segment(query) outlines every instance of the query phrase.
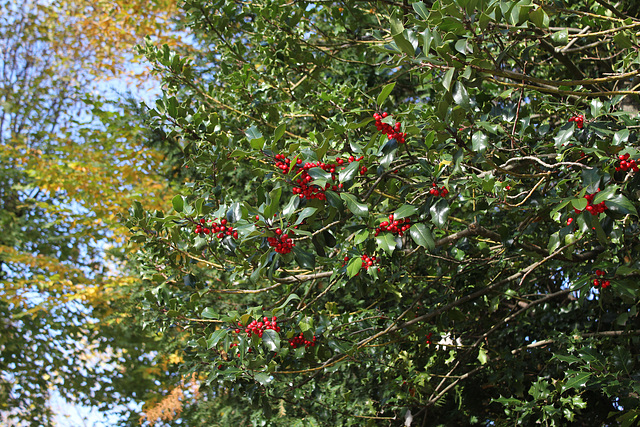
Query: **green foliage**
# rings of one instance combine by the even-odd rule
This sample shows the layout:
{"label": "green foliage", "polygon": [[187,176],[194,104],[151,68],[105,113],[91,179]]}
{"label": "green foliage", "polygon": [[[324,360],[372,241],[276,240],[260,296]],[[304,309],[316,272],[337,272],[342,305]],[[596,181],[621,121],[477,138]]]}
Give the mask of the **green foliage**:
{"label": "green foliage", "polygon": [[[186,21],[202,51],[187,58],[149,41],[141,49],[164,80],[164,94],[151,111],[155,124],[186,147],[184,166],[195,173],[174,198],[170,212],[133,208],[128,220],[136,242],[145,244],[135,257],[145,289],[139,320],[183,348],[178,374],[198,374],[201,396],[181,415],[190,424],[353,425],[449,424],[630,424],[637,417],[639,368],[638,293],[638,197],[640,174],[621,167],[620,154],[638,160],[636,96],[637,36],[628,29],[638,23],[601,3],[579,2],[563,8],[530,2],[447,0],[428,4],[355,3],[228,2],[185,1]],[[280,329],[248,334],[247,325],[275,317]]]}

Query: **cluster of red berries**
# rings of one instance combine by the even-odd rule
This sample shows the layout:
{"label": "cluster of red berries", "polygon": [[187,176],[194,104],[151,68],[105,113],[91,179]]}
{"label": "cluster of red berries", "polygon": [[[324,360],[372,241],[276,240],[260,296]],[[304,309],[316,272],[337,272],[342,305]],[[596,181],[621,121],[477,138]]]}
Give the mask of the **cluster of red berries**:
{"label": "cluster of red berries", "polygon": [[581,130],[584,126],[584,116],[582,115],[576,115],[578,116],[571,117],[569,120],[569,122],[575,122],[577,127]]}
{"label": "cluster of red berries", "polygon": [[[429,192],[430,194],[435,196],[436,197],[445,197],[448,195],[449,191],[443,186],[439,189],[435,183],[433,183],[431,188]],[[507,190],[511,188],[507,187]]]}
{"label": "cluster of red berries", "polygon": [[371,257],[365,254],[364,253],[361,257],[362,261],[362,267],[360,268],[367,269],[371,267],[378,262],[375,256],[371,256]]}
{"label": "cluster of red berries", "polygon": [[639,170],[638,166],[635,160],[634,159],[630,159],[630,154],[627,153],[623,155],[619,155],[618,158],[620,161],[620,165],[615,167],[616,172],[617,171],[626,171],[630,169],[634,172],[638,172]]}
{"label": "cluster of red berries", "polygon": [[[262,338],[264,330],[269,329],[279,333],[280,332],[280,328],[277,323],[277,318],[278,317],[274,316],[270,318],[265,316],[262,321],[254,320],[247,325],[244,330],[247,335],[251,339],[252,335],[256,335],[261,338]],[[233,332],[240,333],[242,329],[238,328]],[[238,322],[238,327],[243,327],[242,322]]]}
{"label": "cluster of red berries", "polygon": [[[267,240],[270,246],[275,248],[276,253],[285,254],[290,253],[292,249],[295,245],[292,239],[288,233],[284,232],[280,227],[275,230],[276,237],[267,237]],[[290,230],[289,233],[293,234],[293,230]]]}
{"label": "cluster of red berries", "polygon": [[594,279],[593,284],[594,287],[602,286],[602,290],[610,286],[610,281],[608,280],[604,280],[600,279],[606,274],[604,271],[598,269],[595,273],[598,278]]}
{"label": "cluster of red berries", "polygon": [[312,340],[305,340],[303,332],[298,335],[293,337],[288,340],[290,347],[295,348],[301,347],[303,346],[308,348],[309,347],[314,347],[316,342],[317,338],[314,334]]}
{"label": "cluster of red berries", "polygon": [[[343,187],[343,183],[334,184],[326,183],[324,187],[311,184],[313,179],[308,171],[313,168],[319,168],[330,174],[333,181],[337,183],[337,175],[336,171],[345,169],[344,164],[362,160],[364,156],[357,158],[353,156],[349,156],[346,160],[341,158],[336,159],[336,163],[312,162],[303,162],[302,159],[297,159],[293,167],[298,168],[296,175],[298,175],[294,182],[293,193],[298,195],[300,198],[326,200],[325,190],[341,191]],[[281,169],[285,175],[289,173],[291,169],[291,160],[282,154],[277,154],[274,158],[277,168]],[[364,175],[368,170],[365,165],[360,168],[360,175]]]}
{"label": "cluster of red berries", "polygon": [[373,114],[373,118],[375,119],[375,125],[378,131],[388,136],[388,139],[394,139],[400,144],[406,143],[405,142],[406,133],[400,132],[401,126],[401,122],[396,122],[394,127],[381,121],[385,118],[389,116],[387,112],[383,112],[382,114],[376,113]]}
{"label": "cluster of red berries", "polygon": [[215,235],[219,240],[227,236],[231,236],[235,239],[239,238],[238,237],[238,233],[232,226],[228,225],[227,220],[223,218],[218,223],[213,220],[209,220],[207,226],[207,222],[203,217],[199,222],[194,231],[197,234],[204,234],[206,235],[211,234]]}
{"label": "cluster of red berries", "polygon": [[[276,167],[282,170],[283,174],[288,174],[290,170],[290,166],[291,160],[282,154],[276,154],[274,158],[275,159]],[[301,163],[301,159],[297,159],[300,161]]]}
{"label": "cluster of red berries", "polygon": [[403,233],[408,230],[412,226],[410,218],[407,218],[398,220],[394,220],[394,214],[389,214],[389,220],[381,222],[375,231],[375,236],[377,236],[382,232],[390,232],[394,234],[398,234],[399,236],[403,236]]}
{"label": "cluster of red berries", "polygon": [[[593,215],[597,215],[603,212],[608,209],[604,201],[603,201],[596,205],[593,204],[593,200],[596,194],[601,189],[597,189],[596,193],[588,194],[584,196],[587,200],[588,204],[584,210],[585,210]],[[583,211],[574,208],[575,214],[579,214]]]}

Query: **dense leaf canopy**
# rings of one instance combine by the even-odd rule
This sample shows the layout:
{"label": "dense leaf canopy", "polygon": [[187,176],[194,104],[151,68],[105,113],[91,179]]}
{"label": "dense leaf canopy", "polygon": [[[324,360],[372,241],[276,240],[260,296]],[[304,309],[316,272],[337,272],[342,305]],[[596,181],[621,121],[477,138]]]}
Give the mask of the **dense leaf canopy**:
{"label": "dense leaf canopy", "polygon": [[[130,280],[121,268],[125,229],[117,217],[127,211],[133,199],[145,194],[148,208],[166,206],[167,182],[159,176],[162,154],[145,148],[146,138],[141,119],[96,94],[107,78],[121,76],[134,56],[132,47],[154,33],[155,23],[173,11],[161,2],[122,2],[136,10],[126,10],[122,4],[89,5],[84,1],[0,1],[0,417],[2,425],[50,425],[53,419],[49,401],[52,389],[69,400],[105,408],[115,402],[126,401],[137,389],[130,380],[123,381],[117,364],[138,366],[147,359],[138,330],[122,332],[117,315],[109,323],[97,321],[116,312],[123,285]],[[169,42],[169,37],[156,37]]]}
{"label": "dense leaf canopy", "polygon": [[[143,414],[128,416],[131,425],[517,425],[633,425],[640,417],[640,330],[637,313],[640,284],[638,107],[640,22],[633,1],[613,6],[605,0],[561,2],[482,0],[320,2],[184,0],[180,20],[190,37],[188,50],[148,40],[138,48],[163,82],[163,95],[139,116],[147,119],[147,144],[164,153],[165,178],[177,188],[165,209],[159,194],[139,197],[124,218],[130,231],[129,278],[117,286],[130,300],[115,299],[93,314],[102,320],[95,336],[118,337],[119,375],[107,392],[144,400]],[[140,163],[150,178],[154,163]]]}
{"label": "dense leaf canopy", "polygon": [[628,424],[638,416],[638,203],[637,144],[638,20],[603,1],[552,4],[523,1],[444,0],[433,4],[378,2],[209,2],[190,0],[183,5],[201,53],[187,58],[150,42],[142,49],[165,82],[164,94],[152,111],[158,126],[192,150],[183,165],[192,174],[168,212],[132,209],[130,224],[143,248],[137,256],[145,286],[143,318],[184,348],[179,373],[197,375],[201,385],[188,416],[208,422],[287,425],[515,424]]}

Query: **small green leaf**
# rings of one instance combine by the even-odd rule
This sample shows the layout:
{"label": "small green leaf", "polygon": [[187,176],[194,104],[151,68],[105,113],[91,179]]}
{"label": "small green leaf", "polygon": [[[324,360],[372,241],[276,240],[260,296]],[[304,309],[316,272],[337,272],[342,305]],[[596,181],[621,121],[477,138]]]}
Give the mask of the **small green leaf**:
{"label": "small green leaf", "polygon": [[382,155],[380,159],[380,164],[385,170],[395,158],[395,156],[398,146],[397,140],[394,138],[387,141],[381,150]]}
{"label": "small green leaf", "polygon": [[355,215],[359,216],[364,217],[368,216],[368,206],[359,202],[355,196],[349,193],[340,193],[340,197],[345,201],[350,212],[351,212]]}
{"label": "small green leaf", "polygon": [[417,2],[412,4],[412,5],[414,9],[423,20],[428,20],[429,16],[429,11],[425,4],[421,1]]}
{"label": "small green leaf", "polygon": [[397,243],[392,233],[380,233],[376,238],[377,247],[385,252],[390,255],[392,254],[396,247]]}
{"label": "small green leaf", "polygon": [[361,270],[363,261],[362,261],[361,257],[357,257],[350,260],[347,266],[347,274],[349,278],[351,278],[357,275],[360,271]]}
{"label": "small green leaf", "polygon": [[391,31],[391,35],[394,36],[400,34],[404,31],[404,27],[401,21],[394,17],[390,18]]}
{"label": "small green leaf", "polygon": [[[551,255],[556,249],[560,247],[561,242],[561,238],[560,234],[559,232],[555,232],[550,236],[548,244],[548,251]],[[563,239],[565,237],[563,236],[562,236]]]}
{"label": "small green leaf", "polygon": [[430,210],[432,221],[437,228],[443,228],[446,224],[450,210],[448,202],[444,199],[439,199],[435,204],[431,206]]}
{"label": "small green leaf", "polygon": [[298,195],[293,194],[290,199],[283,209],[282,213],[284,217],[288,218],[293,214],[297,207],[300,199],[299,199]]}
{"label": "small green leaf", "polygon": [[435,242],[430,231],[423,223],[417,223],[412,225],[409,231],[412,238],[417,245],[427,248],[431,253],[435,248]]}
{"label": "small green leaf", "polygon": [[549,24],[549,17],[546,13],[542,7],[538,7],[538,8],[534,10],[529,12],[529,17],[531,21],[539,28],[544,29],[548,28]]}
{"label": "small green leaf", "polygon": [[554,355],[553,358],[554,358],[567,363],[570,365],[581,361],[579,358],[571,355]]}
{"label": "small green leaf", "polygon": [[357,245],[366,241],[369,236],[369,230],[365,229],[360,231],[354,236],[354,244]]}
{"label": "small green leaf", "polygon": [[276,142],[281,139],[284,134],[286,129],[286,125],[285,123],[281,123],[275,130],[274,135],[274,142]]}
{"label": "small green leaf", "polygon": [[621,194],[615,196],[605,201],[606,206],[613,211],[618,212],[622,214],[632,214],[638,216],[636,208],[631,202],[628,198]]}
{"label": "small green leaf", "polygon": [[202,318],[207,319],[217,319],[219,315],[212,307],[206,307],[202,312],[201,314]]}
{"label": "small green leaf", "polygon": [[262,340],[263,345],[268,351],[276,352],[280,350],[281,342],[279,334],[274,330],[270,329],[266,329],[263,331]]}
{"label": "small green leaf", "polygon": [[486,364],[488,360],[487,353],[485,349],[481,347],[479,350],[478,359],[482,365],[484,365]]}
{"label": "small green leaf", "polygon": [[474,133],[472,136],[472,148],[474,152],[483,153],[487,149],[488,145],[488,137],[482,132],[479,131]]}
{"label": "small green leaf", "polygon": [[296,261],[301,268],[311,270],[315,268],[315,255],[312,254],[303,250],[297,246],[293,246],[292,250],[294,254]]}
{"label": "small green leaf", "polygon": [[354,161],[349,164],[345,169],[340,171],[338,175],[338,180],[343,183],[345,183],[353,179],[353,177],[357,175],[359,168],[360,161]]}
{"label": "small green leaf", "polygon": [[390,94],[397,83],[393,82],[388,84],[384,87],[380,93],[377,98],[377,106],[381,106]]}
{"label": "small green leaf", "polygon": [[614,37],[614,41],[618,47],[622,48],[623,49],[629,49],[635,46],[629,35],[627,32],[618,32]]}
{"label": "small green leaf", "polygon": [[204,198],[199,198],[195,203],[195,210],[196,214],[201,215],[203,212],[203,207],[205,200]]}
{"label": "small green leaf", "polygon": [[451,87],[451,85],[455,71],[455,68],[450,68],[445,74],[443,79],[442,82],[442,86],[443,84],[445,90],[449,91]]}
{"label": "small green leaf", "polygon": [[182,195],[177,195],[173,197],[172,202],[173,207],[175,211],[179,213],[183,212],[184,206],[184,200]]}
{"label": "small green leaf", "polygon": [[214,331],[207,340],[207,348],[211,349],[215,347],[219,341],[223,339],[227,336],[229,330],[225,329],[220,329],[215,331]]}
{"label": "small green leaf", "polygon": [[399,48],[406,54],[410,57],[413,57],[415,54],[415,50],[412,44],[406,39],[404,34],[402,33],[393,36],[394,41]]}
{"label": "small green leaf", "polygon": [[466,110],[470,109],[470,102],[467,90],[462,83],[458,81],[455,85],[453,93],[453,98],[455,103],[459,105]]}
{"label": "small green leaf", "polygon": [[593,204],[596,205],[602,202],[603,201],[611,199],[615,193],[617,191],[618,187],[617,185],[608,185],[605,189],[601,191],[596,194],[593,200]]}
{"label": "small green leaf", "polygon": [[572,373],[567,373],[568,378],[566,382],[563,386],[563,391],[573,388],[580,389],[584,388],[591,374],[590,372],[581,372],[583,371],[578,372],[568,371]]}
{"label": "small green leaf", "polygon": [[267,373],[256,373],[254,377],[256,381],[260,383],[263,387],[267,385],[273,381],[273,376]]}
{"label": "small green leaf", "polygon": [[331,175],[330,173],[323,170],[322,168],[318,167],[312,167],[314,168],[310,168],[307,172],[312,179],[317,180],[322,180],[327,181],[327,182],[331,180]]}
{"label": "small green leaf", "polygon": [[571,200],[571,205],[572,203],[573,208],[581,211],[585,209],[588,204],[588,202],[586,198],[576,198]]}
{"label": "small green leaf", "polygon": [[393,215],[393,219],[396,220],[402,219],[408,217],[415,214],[418,210],[415,206],[409,205],[404,203],[401,207],[394,211]]}
{"label": "small green leaf", "polygon": [[568,41],[568,29],[564,28],[566,29],[559,30],[552,34],[551,38],[554,44],[557,45],[565,45]]}
{"label": "small green leaf", "polygon": [[622,129],[614,134],[613,139],[613,145],[617,146],[625,144],[628,140],[630,133],[628,129]]}
{"label": "small green leaf", "polygon": [[[295,294],[290,294],[283,304],[278,307],[277,310],[281,310],[285,308],[291,301],[296,300],[300,300],[300,298],[299,296]],[[248,321],[243,321],[243,324],[245,324],[249,321],[247,320]]]}
{"label": "small green leaf", "polygon": [[251,147],[257,150],[263,149],[264,143],[264,139],[262,134],[255,125],[249,128],[245,133],[246,136],[249,140]]}
{"label": "small green leaf", "polygon": [[301,223],[307,218],[313,215],[317,210],[317,208],[313,207],[305,207],[298,215],[298,217],[294,225],[298,225]]}

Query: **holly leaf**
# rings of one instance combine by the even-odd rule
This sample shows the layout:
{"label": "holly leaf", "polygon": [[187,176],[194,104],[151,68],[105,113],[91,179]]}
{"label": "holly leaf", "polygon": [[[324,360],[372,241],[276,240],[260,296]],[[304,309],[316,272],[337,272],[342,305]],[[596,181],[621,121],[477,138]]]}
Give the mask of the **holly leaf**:
{"label": "holly leaf", "polygon": [[273,380],[273,376],[267,373],[256,373],[254,377],[254,379],[262,385],[265,386],[272,382]]}
{"label": "holly leaf", "polygon": [[245,133],[246,136],[249,141],[252,148],[257,150],[261,150],[264,146],[264,138],[262,134],[255,125],[249,128]]}
{"label": "holly leaf", "polygon": [[443,228],[446,224],[450,210],[448,202],[444,199],[440,199],[435,204],[431,206],[430,210],[432,221],[437,228]]}
{"label": "holly leaf", "polygon": [[357,173],[359,169],[359,163],[358,161],[354,161],[349,164],[345,169],[340,171],[338,175],[338,180],[343,183],[352,180],[354,176],[356,176]]}
{"label": "holly leaf", "polygon": [[182,195],[177,195],[173,197],[172,201],[172,205],[175,211],[179,213],[183,212],[184,204],[184,199]]}
{"label": "holly leaf", "polygon": [[393,82],[388,84],[384,87],[380,93],[377,98],[377,105],[380,106],[382,105],[388,96],[389,96],[396,84],[397,83]]}
{"label": "holly leaf", "polygon": [[572,388],[579,389],[583,389],[592,373],[586,372],[582,372],[568,371],[567,374],[567,380],[562,388],[563,392],[567,390]]}
{"label": "holly leaf", "polygon": [[280,350],[281,346],[281,342],[279,334],[275,330],[269,329],[264,329],[262,337],[262,345],[269,351],[276,352]]}
{"label": "holly leaf", "polygon": [[363,262],[361,258],[357,257],[350,260],[347,266],[347,274],[349,278],[351,278],[357,275],[360,271],[362,267]]}
{"label": "holly leaf", "polygon": [[619,194],[605,201],[605,205],[613,211],[623,214],[632,214],[638,216],[636,208],[631,202],[631,201],[621,194]]}
{"label": "holly leaf", "polygon": [[368,216],[368,206],[359,202],[355,196],[349,193],[340,193],[340,197],[346,202],[348,210],[352,212],[355,215],[359,216],[364,217]]}
{"label": "holly leaf", "polygon": [[415,214],[418,210],[415,206],[404,204],[394,212],[393,216],[394,220],[397,220],[405,218]]}
{"label": "holly leaf", "polygon": [[207,340],[207,348],[211,349],[215,347],[219,341],[223,339],[227,336],[229,330],[225,329],[220,329],[215,331],[214,331]]}
{"label": "holly leaf", "polygon": [[395,249],[397,243],[392,233],[380,233],[376,238],[377,246],[388,254],[391,255]]}
{"label": "holly leaf", "polygon": [[431,253],[435,248],[435,242],[432,235],[430,231],[424,224],[420,223],[416,223],[411,226],[410,231],[410,235],[414,241],[417,245],[427,248]]}
{"label": "holly leaf", "polygon": [[306,269],[313,270],[315,267],[315,255],[312,254],[303,250],[297,246],[293,246],[292,250],[294,254],[296,261],[301,268]]}

